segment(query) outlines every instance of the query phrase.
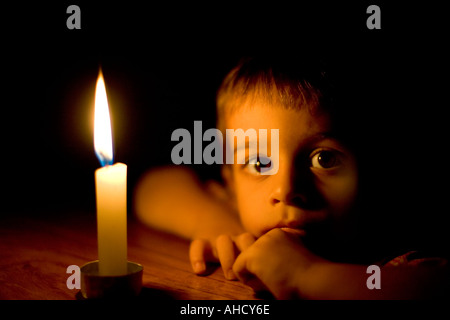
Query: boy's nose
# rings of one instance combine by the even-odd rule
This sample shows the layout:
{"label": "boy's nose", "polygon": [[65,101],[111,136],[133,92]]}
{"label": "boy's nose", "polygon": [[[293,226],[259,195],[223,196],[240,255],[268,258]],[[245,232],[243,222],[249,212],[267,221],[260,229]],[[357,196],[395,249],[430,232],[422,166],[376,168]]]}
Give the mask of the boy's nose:
{"label": "boy's nose", "polygon": [[319,196],[314,183],[313,176],[309,169],[301,172],[292,170],[288,168],[284,168],[284,170],[280,169],[273,177],[274,181],[272,192],[269,199],[271,205],[276,205],[283,204],[311,210],[317,209],[320,205]]}

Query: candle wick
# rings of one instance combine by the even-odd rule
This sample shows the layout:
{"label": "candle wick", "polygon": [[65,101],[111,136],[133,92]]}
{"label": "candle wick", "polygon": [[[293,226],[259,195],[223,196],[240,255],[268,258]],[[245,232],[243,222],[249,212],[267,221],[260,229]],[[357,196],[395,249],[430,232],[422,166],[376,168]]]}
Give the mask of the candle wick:
{"label": "candle wick", "polygon": [[112,164],[112,159],[110,159],[106,156],[105,155],[102,151],[98,151],[100,152],[96,152],[98,158],[102,167],[108,166]]}

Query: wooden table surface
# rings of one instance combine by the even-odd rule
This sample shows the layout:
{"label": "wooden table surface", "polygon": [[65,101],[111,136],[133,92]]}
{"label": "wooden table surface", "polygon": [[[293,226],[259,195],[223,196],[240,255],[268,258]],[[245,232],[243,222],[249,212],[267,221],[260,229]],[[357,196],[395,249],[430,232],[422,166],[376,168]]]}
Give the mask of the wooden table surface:
{"label": "wooden table surface", "polygon": [[[0,299],[29,300],[33,299],[68,300],[78,299],[82,296],[77,289],[67,289],[66,281],[70,274],[66,273],[68,265],[82,265],[97,258],[96,213],[66,213],[62,215],[51,215],[44,217],[37,215],[33,217],[15,216],[0,217]],[[192,272],[188,256],[189,241],[149,229],[130,217],[128,223],[128,260],[144,265],[143,288],[139,298],[191,300],[202,300],[255,299],[252,289],[237,281],[229,281],[224,278],[220,265],[216,267],[209,276],[197,276]]]}

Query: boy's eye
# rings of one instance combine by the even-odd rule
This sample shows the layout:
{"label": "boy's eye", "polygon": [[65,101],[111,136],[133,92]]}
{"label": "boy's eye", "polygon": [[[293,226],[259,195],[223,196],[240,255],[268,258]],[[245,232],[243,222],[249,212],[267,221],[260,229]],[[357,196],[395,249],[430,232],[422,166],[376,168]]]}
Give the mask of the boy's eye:
{"label": "boy's eye", "polygon": [[261,159],[260,158],[256,158],[248,161],[245,165],[246,170],[250,173],[253,174],[257,175],[261,174],[261,168],[266,168],[271,167],[271,163],[270,159],[266,158],[264,158],[261,162]]}
{"label": "boy's eye", "polygon": [[336,167],[340,165],[340,161],[339,156],[336,152],[328,150],[321,150],[312,154],[311,161],[311,166],[314,168],[324,169],[328,169]]}

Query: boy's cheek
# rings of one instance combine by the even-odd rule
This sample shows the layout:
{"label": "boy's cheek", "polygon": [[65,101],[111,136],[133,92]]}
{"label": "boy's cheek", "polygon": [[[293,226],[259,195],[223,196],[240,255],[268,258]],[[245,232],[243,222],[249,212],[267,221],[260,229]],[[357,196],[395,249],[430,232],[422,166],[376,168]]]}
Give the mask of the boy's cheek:
{"label": "boy's cheek", "polygon": [[327,201],[330,207],[341,207],[345,208],[349,207],[353,204],[356,199],[358,183],[356,174],[349,174],[344,176],[332,177],[324,177],[320,179],[316,184],[317,188],[322,195]]}
{"label": "boy's cheek", "polygon": [[261,236],[266,229],[267,231],[268,226],[268,222],[265,215],[265,210],[257,205],[251,205],[251,203],[247,203],[238,207],[241,221],[246,231],[250,232],[253,236],[257,238]]}

